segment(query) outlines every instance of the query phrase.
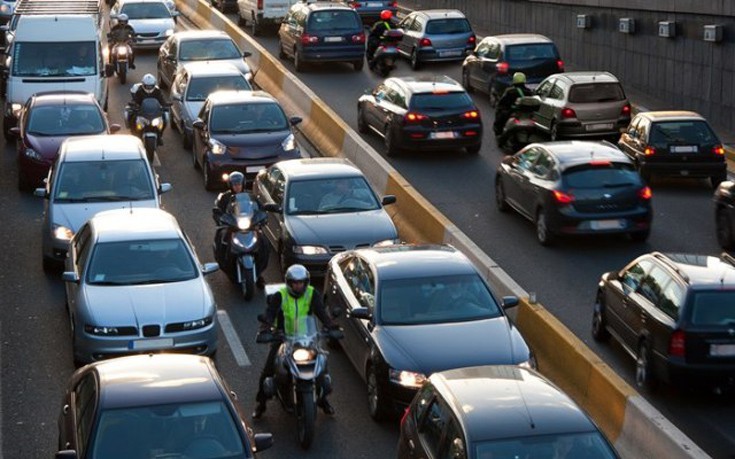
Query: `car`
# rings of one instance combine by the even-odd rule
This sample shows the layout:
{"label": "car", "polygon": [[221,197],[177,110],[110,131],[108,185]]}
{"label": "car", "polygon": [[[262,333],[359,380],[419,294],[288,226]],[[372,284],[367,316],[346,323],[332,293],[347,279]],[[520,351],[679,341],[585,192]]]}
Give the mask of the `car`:
{"label": "car", "polygon": [[537,34],[509,34],[485,37],[481,40],[471,54],[466,57],[462,66],[462,84],[469,91],[479,90],[489,95],[491,106],[495,106],[497,102],[508,87],[512,85],[512,76],[517,72],[522,72],[526,75],[528,88],[533,89],[544,79],[549,76],[564,71],[564,65],[557,48],[553,41],[547,37]]}
{"label": "car", "polygon": [[35,189],[34,195],[44,198],[42,236],[43,268],[49,271],[63,263],[66,257],[70,240],[83,223],[98,212],[117,208],[160,207],[160,195],[172,189],[170,183],[160,183],[147,158],[142,142],[137,137],[130,135],[97,135],[67,138],[60,146],[58,158],[50,170],[44,187]]}
{"label": "car", "polygon": [[237,0],[210,0],[212,6],[222,12],[222,13],[235,11],[237,8]]}
{"label": "car", "polygon": [[462,12],[451,9],[434,9],[432,10],[419,10],[411,12],[399,22],[398,26],[404,30],[404,34],[398,45],[398,50],[401,55],[409,59],[412,69],[417,70],[423,64],[427,62],[462,61],[476,46],[476,37],[471,25]]}
{"label": "car", "polygon": [[129,25],[135,30],[135,40],[132,46],[136,49],[158,49],[175,31],[175,19],[180,13],[171,11],[169,5],[163,0],[117,0],[116,4],[110,9],[110,29],[117,23],[117,15],[126,14],[129,19]]}
{"label": "car", "polygon": [[84,92],[59,91],[55,92],[37,93],[30,97],[20,110],[18,126],[11,128],[11,133],[17,137],[18,188],[24,192],[43,185],[43,179],[47,177],[49,169],[57,158],[60,144],[67,138],[73,136],[114,133],[120,130],[120,124],[109,124],[106,115],[92,94]]}
{"label": "car", "polygon": [[732,249],[735,245],[735,182],[731,181],[724,181],[719,184],[715,191],[713,199],[715,204],[715,219],[717,240],[720,246],[725,249]]}
{"label": "car", "polygon": [[357,12],[345,4],[339,2],[318,1],[314,2],[297,2],[289,10],[278,31],[279,43],[279,59],[293,58],[296,72],[304,71],[306,63],[325,63],[342,62],[351,63],[356,71],[361,71],[364,65],[366,48],[366,37],[363,24]]}
{"label": "car", "polygon": [[629,125],[631,116],[631,106],[622,86],[616,77],[608,72],[566,72],[552,75],[543,80],[535,90],[535,96],[540,100],[540,107],[534,116],[537,128],[549,135],[552,141],[564,138],[612,138],[617,141],[620,134]]}
{"label": "car", "polygon": [[124,357],[95,363],[78,369],[67,382],[58,419],[58,452],[56,457],[124,459],[156,457],[205,458],[218,457],[249,458],[269,448],[273,443],[271,433],[255,433],[239,406],[236,395],[219,373],[209,358],[189,355],[161,354]]}
{"label": "car", "polygon": [[194,167],[202,170],[205,188],[210,190],[225,186],[222,175],[234,171],[241,171],[245,176],[247,181],[251,181],[259,171],[281,160],[300,158],[302,154],[293,132],[293,127],[302,121],[301,117],[293,116],[288,118],[277,100],[266,92],[260,91],[218,91],[208,96],[197,118],[193,123],[193,137],[192,154]]}
{"label": "car", "polygon": [[236,4],[238,16],[238,25],[244,27],[249,25],[251,36],[258,36],[263,32],[265,28],[271,28],[275,29],[279,27],[282,21],[286,16],[291,6],[299,0],[236,0]]}
{"label": "car", "polygon": [[193,123],[197,118],[205,101],[210,94],[219,90],[239,90],[244,91],[253,89],[251,84],[238,68],[229,63],[221,62],[194,62],[183,65],[179,68],[171,86],[171,111],[172,125],[177,128],[182,135],[184,147],[190,150],[193,140]]}
{"label": "car", "polygon": [[468,153],[477,154],[481,149],[482,143],[483,125],[480,111],[466,91],[459,83],[447,76],[421,76],[392,77],[383,81],[370,93],[362,95],[358,100],[357,123],[359,132],[366,133],[373,132],[383,137],[387,156],[394,156],[404,149],[420,151],[465,148]]}
{"label": "car", "polygon": [[519,304],[516,297],[499,298],[487,284],[478,270],[463,253],[448,245],[395,245],[351,250],[337,254],[330,260],[324,285],[325,305],[335,321],[344,331],[341,347],[367,386],[367,400],[371,417],[376,420],[388,418],[402,411],[410,402],[427,377],[433,373],[459,367],[482,365],[517,364],[535,367],[535,359],[524,339],[503,310]]}
{"label": "car", "polygon": [[642,242],[649,237],[653,213],[651,204],[652,192],[636,172],[633,162],[610,142],[572,141],[558,141],[546,143],[534,143],[524,148],[514,155],[505,157],[498,166],[495,181],[495,200],[497,209],[504,213],[512,208],[535,224],[538,242],[543,245],[550,245],[558,235],[592,235],[621,233],[628,234],[633,241]]}
{"label": "car", "polygon": [[248,51],[242,52],[233,39],[223,31],[215,30],[189,30],[177,32],[170,36],[159,49],[157,64],[157,71],[159,86],[170,87],[179,68],[185,64],[198,61],[222,63],[228,63],[236,66],[251,84],[252,80],[252,72],[245,59],[252,54]]}
{"label": "car", "polygon": [[374,23],[380,20],[380,13],[385,10],[391,11],[394,17],[396,17],[398,10],[398,2],[394,0],[371,0],[367,1],[361,0],[348,0],[346,3],[351,7],[357,11],[364,24],[369,25]]}
{"label": "car", "polygon": [[98,213],[89,219],[72,238],[62,277],[65,282],[66,302],[72,334],[74,360],[78,365],[134,353],[171,351],[213,356],[217,349],[217,309],[214,296],[204,276],[218,270],[217,262],[201,265],[190,242],[174,217],[161,209],[135,209],[112,210]]}
{"label": "car", "polygon": [[697,113],[686,111],[651,111],[637,114],[620,138],[618,145],[635,163],[642,177],[648,182],[654,174],[679,177],[708,177],[714,189],[727,178],[727,167],[724,146],[706,119]]}
{"label": "car", "polygon": [[401,420],[397,457],[496,458],[584,458],[615,459],[619,457],[605,436],[585,412],[567,395],[536,371],[518,366],[499,365],[452,369],[431,375],[414,399]]}
{"label": "car", "polygon": [[718,391],[731,390],[735,383],[735,259],[725,252],[719,257],[697,254],[651,252],[638,257],[619,270],[603,274],[598,284],[592,318],[592,336],[596,341],[605,342],[612,336],[635,361],[635,380],[638,387],[650,391],[661,381],[681,388],[696,387],[714,388]]}
{"label": "car", "polygon": [[252,185],[252,193],[261,206],[275,206],[276,210],[270,212],[264,232],[279,257],[282,271],[295,263],[303,264],[314,277],[324,276],[329,259],[335,254],[358,247],[367,247],[400,242],[396,228],[383,206],[394,203],[397,199],[392,195],[378,197],[360,170],[348,160],[343,158],[312,158],[296,160],[281,161],[258,173]]}

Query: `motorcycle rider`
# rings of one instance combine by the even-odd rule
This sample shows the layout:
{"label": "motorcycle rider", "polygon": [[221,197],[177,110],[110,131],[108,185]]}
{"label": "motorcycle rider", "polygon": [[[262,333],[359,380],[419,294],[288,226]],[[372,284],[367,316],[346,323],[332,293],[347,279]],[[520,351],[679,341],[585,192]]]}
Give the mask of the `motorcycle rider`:
{"label": "motorcycle rider", "polygon": [[[109,34],[109,42],[108,47],[109,55],[112,55],[112,50],[115,44],[120,43],[127,43],[129,44],[135,41],[135,33],[133,28],[129,25],[128,21],[129,19],[127,15],[123,13],[118,16],[116,25],[111,28]],[[135,69],[134,58],[134,53],[130,53],[129,58],[129,66],[131,69]]]}
{"label": "motorcycle rider", "polygon": [[381,37],[384,32],[392,29],[391,24],[391,20],[394,14],[388,9],[381,11],[380,16],[380,20],[373,25],[369,33],[366,52],[366,57],[368,62],[372,61],[375,52],[379,45],[380,45]]}
{"label": "motorcycle rider", "polygon": [[[308,271],[303,265],[294,264],[287,269],[285,275],[286,286],[279,291],[268,297],[266,309],[259,333],[267,333],[274,323],[277,328],[287,334],[292,333],[293,324],[301,317],[308,315],[316,315],[323,325],[331,329],[338,328],[328,315],[322,300],[322,294],[314,287],[310,285],[310,276]],[[259,380],[259,388],[256,398],[256,406],[251,416],[255,419],[259,419],[266,410],[266,403],[267,399],[264,390],[264,381],[275,374],[275,360],[281,344],[276,342],[272,344]],[[328,392],[325,391],[325,381],[328,377],[328,370],[326,367],[318,382],[319,392],[318,406],[322,408],[325,414],[332,415],[336,412],[327,399]],[[302,307],[306,304],[307,308]]]}
{"label": "motorcycle rider", "polygon": [[514,105],[518,98],[532,95],[531,90],[526,87],[526,75],[520,71],[513,74],[512,85],[507,88],[497,103],[494,126],[494,131],[496,136],[500,136],[503,132],[506,123],[512,114]]}
{"label": "motorcycle rider", "polygon": [[[137,112],[137,108],[140,106],[144,99],[151,98],[156,98],[162,107],[166,107],[168,104],[164,97],[162,90],[158,87],[156,79],[152,74],[149,73],[144,75],[140,83],[135,85],[132,89],[132,99],[133,109],[129,111],[128,126],[134,126],[135,118]],[[159,138],[159,144],[163,146],[163,137],[162,134]],[[166,123],[164,123],[163,131],[166,127]]]}

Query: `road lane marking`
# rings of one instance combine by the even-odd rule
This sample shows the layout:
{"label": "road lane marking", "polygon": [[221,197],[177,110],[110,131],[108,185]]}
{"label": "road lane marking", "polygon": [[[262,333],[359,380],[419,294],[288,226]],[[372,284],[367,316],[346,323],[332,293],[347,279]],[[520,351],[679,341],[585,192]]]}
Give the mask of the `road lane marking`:
{"label": "road lane marking", "polygon": [[238,365],[241,367],[251,366],[251,363],[226,311],[222,310],[217,311],[218,320],[230,348]]}

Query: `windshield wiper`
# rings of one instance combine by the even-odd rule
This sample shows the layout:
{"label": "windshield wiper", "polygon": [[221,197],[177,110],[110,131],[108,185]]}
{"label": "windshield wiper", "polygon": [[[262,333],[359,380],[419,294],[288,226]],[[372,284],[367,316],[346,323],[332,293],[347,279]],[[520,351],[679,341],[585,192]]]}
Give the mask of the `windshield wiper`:
{"label": "windshield wiper", "polygon": [[324,213],[330,213],[353,212],[358,212],[362,211],[373,210],[372,209],[360,207],[353,207],[355,206],[349,207],[345,206],[343,207],[337,207],[326,209],[325,208]]}
{"label": "windshield wiper", "polygon": [[621,182],[619,183],[603,183],[602,187],[607,188],[611,188],[622,187],[631,186],[634,184],[627,182]]}
{"label": "windshield wiper", "polygon": [[316,215],[324,213],[323,211],[317,210],[296,210],[288,213],[290,214],[288,215]]}
{"label": "windshield wiper", "polygon": [[90,285],[105,286],[114,286],[129,285],[129,283],[128,282],[116,281],[95,281],[93,282],[89,282]]}

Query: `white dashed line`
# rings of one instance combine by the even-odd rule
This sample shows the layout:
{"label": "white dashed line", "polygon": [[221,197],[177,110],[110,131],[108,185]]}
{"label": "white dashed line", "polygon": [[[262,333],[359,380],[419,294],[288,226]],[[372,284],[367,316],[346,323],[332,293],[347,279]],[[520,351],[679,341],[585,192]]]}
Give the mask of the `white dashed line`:
{"label": "white dashed line", "polygon": [[226,311],[222,310],[217,311],[218,320],[230,348],[234,356],[237,363],[241,367],[250,366],[251,363],[238,336]]}

